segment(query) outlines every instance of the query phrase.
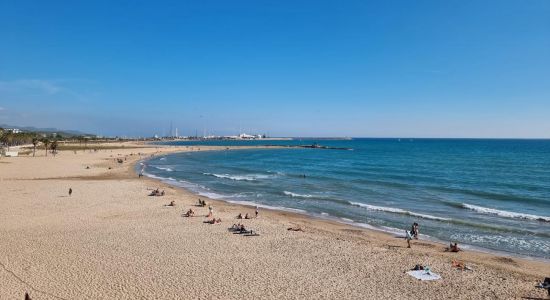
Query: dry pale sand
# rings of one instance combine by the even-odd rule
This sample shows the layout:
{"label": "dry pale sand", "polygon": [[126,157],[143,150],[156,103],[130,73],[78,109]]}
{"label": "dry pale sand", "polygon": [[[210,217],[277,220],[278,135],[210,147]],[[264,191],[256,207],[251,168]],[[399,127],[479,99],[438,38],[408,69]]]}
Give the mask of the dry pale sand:
{"label": "dry pale sand", "polygon": [[[546,291],[533,288],[537,281],[550,274],[550,264],[473,252],[443,253],[444,246],[423,241],[415,241],[412,249],[407,249],[403,239],[382,233],[284,212],[261,210],[259,219],[243,220],[245,225],[257,230],[261,236],[249,237],[230,233],[226,228],[239,221],[234,218],[240,212],[254,213],[252,208],[206,199],[215,207],[215,215],[223,220],[222,224],[212,225],[203,223],[207,209],[194,206],[197,196],[183,190],[170,187],[149,179],[138,179],[132,167],[140,152],[149,155],[156,152],[191,151],[187,148],[167,148],[146,147],[92,152],[62,152],[56,157],[43,157],[43,150],[35,157],[1,158],[0,163],[0,299],[22,299],[26,291],[34,299],[235,299],[250,298],[283,299],[444,299],[497,299],[546,298]],[[418,281],[403,273],[416,264],[426,264],[442,276],[442,280],[431,282]],[[453,259],[462,260],[472,267],[474,271],[462,271],[451,268]],[[166,189],[167,195],[163,197],[147,197],[150,188]],[[201,217],[184,218],[182,213],[192,207]],[[287,231],[290,226],[301,226],[304,231]],[[116,157],[127,158],[122,165],[114,161]],[[173,200],[177,203],[175,208],[164,206]],[[74,191],[71,197],[66,194],[70,186]]]}

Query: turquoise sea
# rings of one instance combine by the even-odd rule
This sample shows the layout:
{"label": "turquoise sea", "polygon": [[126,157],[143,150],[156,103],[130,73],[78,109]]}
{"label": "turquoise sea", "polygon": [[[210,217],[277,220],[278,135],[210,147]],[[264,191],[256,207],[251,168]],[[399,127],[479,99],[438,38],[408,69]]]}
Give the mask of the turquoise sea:
{"label": "turquoise sea", "polygon": [[523,256],[550,259],[550,140],[417,139],[353,139],[347,140],[238,141],[219,141],[173,142],[169,144],[196,147],[200,145],[301,145],[317,143],[326,146],[348,148],[353,150],[302,149],[293,148],[216,151],[174,154],[155,158],[143,162],[146,175],[159,178],[171,184],[181,186],[208,197],[234,202],[295,211],[365,227],[372,227],[401,234],[417,221],[424,238],[447,242],[455,240],[466,247],[498,251]]}

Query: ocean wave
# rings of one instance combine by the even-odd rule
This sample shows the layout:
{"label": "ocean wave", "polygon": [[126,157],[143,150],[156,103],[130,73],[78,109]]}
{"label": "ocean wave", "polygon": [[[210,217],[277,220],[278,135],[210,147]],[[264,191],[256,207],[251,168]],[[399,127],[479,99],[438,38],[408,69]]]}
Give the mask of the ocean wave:
{"label": "ocean wave", "polygon": [[262,204],[250,201],[226,200],[225,201],[230,203],[248,206],[257,206],[261,208],[264,208],[274,210],[284,211],[298,213],[303,214],[307,214],[307,211],[305,210],[293,208],[284,207],[280,206],[274,206]]}
{"label": "ocean wave", "polygon": [[507,211],[484,207],[470,204],[462,203],[462,208],[469,209],[480,213],[497,215],[501,217],[533,220],[546,222],[550,222],[550,217],[514,212]]}
{"label": "ocean wave", "polygon": [[162,170],[169,172],[173,172],[174,170],[171,168],[167,167],[153,166],[157,169]]}
{"label": "ocean wave", "polygon": [[167,158],[163,157],[158,160],[167,160],[165,159]]}
{"label": "ocean wave", "polygon": [[534,204],[547,204],[547,201],[544,199],[529,197],[524,195],[516,195],[508,194],[486,191],[470,189],[457,188],[453,187],[441,186],[422,186],[428,189],[439,191],[461,194],[470,195],[480,198],[484,199],[501,201],[510,202],[518,202]]}
{"label": "ocean wave", "polygon": [[401,214],[418,217],[421,218],[433,220],[444,221],[451,221],[451,219],[424,214],[417,213],[397,208],[378,206],[371,205],[362,203],[354,202],[349,201],[349,204],[360,207],[365,208],[370,210],[386,212]]}
{"label": "ocean wave", "polygon": [[315,197],[314,195],[306,194],[300,194],[287,191],[283,191],[283,194],[291,197],[304,198],[311,198]]}
{"label": "ocean wave", "polygon": [[211,176],[219,178],[234,180],[239,181],[255,181],[261,179],[267,179],[273,177],[270,175],[257,174],[237,175],[223,174],[207,173],[203,173],[204,175]]}

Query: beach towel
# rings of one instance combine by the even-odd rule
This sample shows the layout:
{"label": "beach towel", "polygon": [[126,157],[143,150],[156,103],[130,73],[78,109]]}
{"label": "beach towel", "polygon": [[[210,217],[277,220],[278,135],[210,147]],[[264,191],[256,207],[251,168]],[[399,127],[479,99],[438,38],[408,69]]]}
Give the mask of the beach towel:
{"label": "beach towel", "polygon": [[430,271],[422,270],[417,270],[415,271],[408,271],[407,274],[416,278],[420,280],[437,280],[441,279],[441,276],[437,274]]}

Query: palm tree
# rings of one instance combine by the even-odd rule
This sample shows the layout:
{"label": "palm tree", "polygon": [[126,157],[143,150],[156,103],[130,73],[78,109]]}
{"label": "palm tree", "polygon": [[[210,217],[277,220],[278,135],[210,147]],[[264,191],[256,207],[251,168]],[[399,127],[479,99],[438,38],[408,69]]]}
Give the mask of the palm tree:
{"label": "palm tree", "polygon": [[48,146],[50,142],[47,138],[43,138],[42,141],[43,145],[44,144],[46,152],[46,156],[47,156],[48,150]]}
{"label": "palm tree", "polygon": [[51,143],[50,148],[52,150],[52,154],[54,155],[55,158],[55,155],[57,152],[58,143],[57,140],[55,140]]}
{"label": "palm tree", "polygon": [[6,145],[7,147],[7,151],[9,151],[10,147],[12,144],[14,139],[14,135],[13,132],[8,131],[7,133],[4,133],[3,137],[3,141]]}
{"label": "palm tree", "polygon": [[35,157],[35,153],[37,144],[39,143],[39,140],[36,136],[32,138],[33,150],[33,157]]}

